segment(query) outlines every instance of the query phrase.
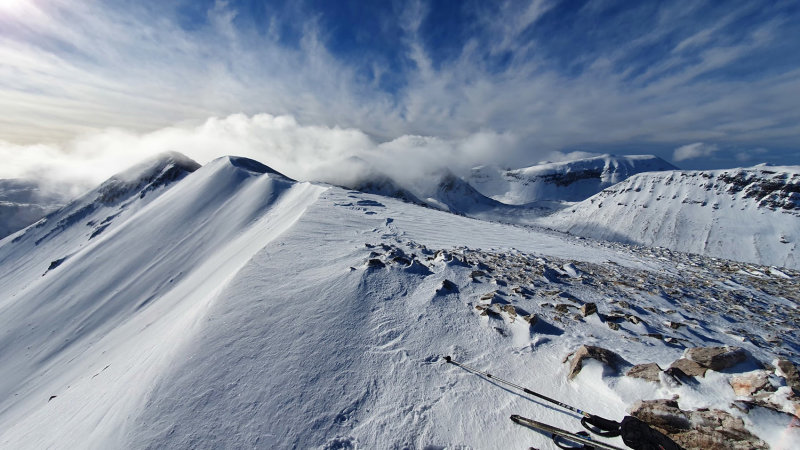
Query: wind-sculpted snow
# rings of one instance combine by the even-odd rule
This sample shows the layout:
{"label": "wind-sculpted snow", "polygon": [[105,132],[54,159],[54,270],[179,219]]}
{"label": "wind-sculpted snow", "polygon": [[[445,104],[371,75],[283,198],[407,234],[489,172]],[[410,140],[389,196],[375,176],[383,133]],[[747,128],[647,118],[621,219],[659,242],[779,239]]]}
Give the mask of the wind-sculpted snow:
{"label": "wind-sculpted snow", "polygon": [[581,201],[601,191],[638,173],[645,172],[672,170],[676,168],[658,157],[647,155],[617,156],[612,155],[601,156],[557,163],[545,163],[521,169],[502,169],[490,166],[483,166],[473,169],[467,181],[483,194],[506,204],[519,205],[545,201],[568,202]]}
{"label": "wind-sculpted snow", "polygon": [[537,222],[543,225],[582,236],[652,246],[661,246],[676,250],[742,261],[796,268],[800,268],[797,245],[800,238],[800,170],[795,167],[780,167],[758,166],[753,168],[710,171],[677,171],[638,175],[611,187],[591,198]]}
{"label": "wind-sculpted snow", "polygon": [[[776,390],[752,402],[750,412],[738,409],[730,380],[778,357],[800,363],[797,304],[800,273],[673,252],[585,240],[553,232],[487,222],[369,194],[290,180],[223,157],[186,176],[137,209],[150,195],[132,202],[107,230],[90,240],[81,221],[35,245],[29,240],[0,242],[4,269],[30,257],[36,268],[0,279],[0,448],[523,448],[549,446],[549,438],[513,424],[507,417],[516,413],[571,430],[579,429],[580,417],[502,387],[443,361],[444,354],[595,414],[618,420],[637,399],[676,398],[681,409],[716,408],[743,419],[745,427],[776,448],[799,437],[786,410],[792,406],[786,379],[772,368],[769,374]],[[584,343],[609,348],[630,364],[656,363],[665,368],[693,346],[737,345],[749,353],[744,364],[675,384],[635,380],[589,360],[571,381],[564,358]],[[72,255],[66,259],[37,255],[45,251]]]}

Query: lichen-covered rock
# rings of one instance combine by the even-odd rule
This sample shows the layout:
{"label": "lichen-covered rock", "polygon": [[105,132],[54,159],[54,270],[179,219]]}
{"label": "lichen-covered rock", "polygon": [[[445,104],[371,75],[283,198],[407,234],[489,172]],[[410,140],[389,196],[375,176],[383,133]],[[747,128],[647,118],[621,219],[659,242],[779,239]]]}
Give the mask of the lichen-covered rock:
{"label": "lichen-covered rock", "polygon": [[746,429],[742,420],[720,410],[701,409],[689,411],[681,410],[675,400],[652,400],[637,402],[629,411],[631,415],[647,423],[667,435],[686,450],[703,449],[732,449],[736,450],[755,449],[769,449],[768,445]]}
{"label": "lichen-covered rock", "polygon": [[670,365],[670,369],[676,369],[680,370],[683,374],[694,377],[703,377],[708,369],[703,367],[696,362],[685,358],[682,358],[677,360]]}
{"label": "lichen-covered rock", "polygon": [[568,379],[573,379],[581,370],[583,366],[583,361],[588,358],[597,360],[615,371],[619,371],[622,366],[630,364],[620,356],[612,351],[600,347],[587,345],[582,345],[578,350],[573,353],[570,364],[570,370],[568,375]]}
{"label": "lichen-covered rock", "polygon": [[739,347],[726,346],[722,347],[697,347],[687,349],[684,356],[688,359],[693,361],[705,368],[717,371],[721,371],[732,367],[746,360],[747,354],[744,349]]}
{"label": "lichen-covered rock", "polygon": [[652,382],[659,382],[659,376],[661,369],[659,365],[655,363],[648,363],[646,364],[642,364],[636,365],[627,372],[626,376],[630,377],[639,378]]}

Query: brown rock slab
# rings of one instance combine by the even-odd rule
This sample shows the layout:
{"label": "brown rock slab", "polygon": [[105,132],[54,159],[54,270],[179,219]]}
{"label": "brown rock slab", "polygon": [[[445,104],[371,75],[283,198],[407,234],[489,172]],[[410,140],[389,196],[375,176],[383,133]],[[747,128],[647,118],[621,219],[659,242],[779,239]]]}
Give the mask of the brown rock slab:
{"label": "brown rock slab", "polygon": [[703,367],[716,371],[722,371],[743,362],[747,359],[747,353],[740,347],[725,346],[723,347],[696,347],[687,349],[684,356],[688,359],[693,361]]}
{"label": "brown rock slab", "polygon": [[662,369],[655,363],[648,363],[646,364],[642,364],[636,365],[629,370],[625,375],[629,377],[640,378],[652,382],[660,382],[659,375]]}
{"label": "brown rock slab", "polygon": [[573,354],[570,364],[570,370],[568,375],[568,379],[572,379],[582,370],[584,359],[594,359],[600,362],[618,372],[622,366],[630,364],[617,354],[612,351],[597,346],[583,345]]}
{"label": "brown rock slab", "polygon": [[703,377],[708,369],[701,366],[697,363],[691,360],[684,358],[682,358],[677,360],[670,365],[670,369],[678,369],[686,375],[696,377]]}

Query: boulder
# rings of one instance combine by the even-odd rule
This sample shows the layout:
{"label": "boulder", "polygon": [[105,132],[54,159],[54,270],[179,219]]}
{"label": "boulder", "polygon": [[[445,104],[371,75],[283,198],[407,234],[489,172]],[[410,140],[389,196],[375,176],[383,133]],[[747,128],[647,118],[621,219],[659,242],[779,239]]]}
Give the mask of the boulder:
{"label": "boulder", "polygon": [[768,372],[761,370],[743,374],[737,375],[731,378],[729,382],[736,395],[742,397],[749,397],[758,392],[772,387],[769,381],[769,377]]}
{"label": "boulder", "polygon": [[684,358],[682,358],[677,360],[671,364],[669,369],[675,369],[679,370],[684,374],[688,376],[697,377],[702,377],[706,374],[707,369],[701,366],[697,363],[691,360]]}
{"label": "boulder", "polygon": [[615,371],[619,371],[622,366],[630,364],[617,354],[612,351],[597,346],[583,345],[573,353],[570,364],[568,379],[573,379],[581,370],[583,366],[583,361],[588,358],[594,359],[602,363]]}
{"label": "boulder", "polygon": [[744,349],[739,347],[727,346],[722,347],[697,347],[687,349],[684,356],[688,359],[695,362],[705,368],[716,371],[721,371],[732,367],[746,360],[747,354]]}
{"label": "boulder", "polygon": [[649,363],[645,364],[640,364],[636,365],[629,370],[625,375],[629,377],[640,378],[652,382],[659,382],[659,376],[661,369],[659,365],[655,363]]}
{"label": "boulder", "polygon": [[586,317],[592,314],[596,314],[597,312],[597,307],[595,303],[593,303],[589,302],[581,306],[580,310],[583,317]]}
{"label": "boulder", "polygon": [[685,450],[719,448],[740,450],[751,449],[769,449],[768,445],[747,430],[742,419],[734,417],[728,413],[720,410],[701,409],[688,411],[680,409],[676,400],[652,400],[638,402],[628,411],[631,415],[647,423],[667,435]]}

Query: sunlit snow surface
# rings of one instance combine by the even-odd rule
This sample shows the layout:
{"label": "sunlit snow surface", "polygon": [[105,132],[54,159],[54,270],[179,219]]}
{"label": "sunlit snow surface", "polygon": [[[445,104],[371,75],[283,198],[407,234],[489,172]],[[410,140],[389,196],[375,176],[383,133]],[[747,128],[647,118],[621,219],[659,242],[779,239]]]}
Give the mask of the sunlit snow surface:
{"label": "sunlit snow surface", "polygon": [[[576,379],[567,382],[565,356],[585,342],[614,350],[633,364],[657,361],[664,369],[682,354],[684,346],[738,344],[766,363],[781,355],[798,364],[798,273],[668,252],[592,242],[550,232],[479,221],[394,200],[317,184],[297,183],[237,158],[220,158],[174,183],[112,208],[100,208],[49,236],[50,224],[35,225],[0,242],[0,448],[506,448],[554,448],[547,437],[513,424],[508,416],[519,414],[572,430],[580,429],[578,417],[514,392],[443,362],[447,355],[593,413],[619,420],[635,399],[679,397],[683,408],[707,406],[728,410],[776,448],[800,438],[783,416],[756,411],[746,416],[729,405],[735,398],[724,374],[712,374],[696,384],[671,388],[606,373],[598,364],[588,364]],[[492,300],[541,317],[536,327],[507,314],[481,316],[477,307],[490,292]],[[575,319],[579,303],[594,301],[605,320],[618,309],[642,318],[638,325],[623,320],[614,331],[598,315]],[[90,239],[97,224],[112,216],[105,229]],[[442,288],[444,279],[454,282],[456,289]],[[554,306],[571,303],[565,315]],[[661,333],[672,342],[644,335]],[[666,322],[682,323],[674,330]]]}

